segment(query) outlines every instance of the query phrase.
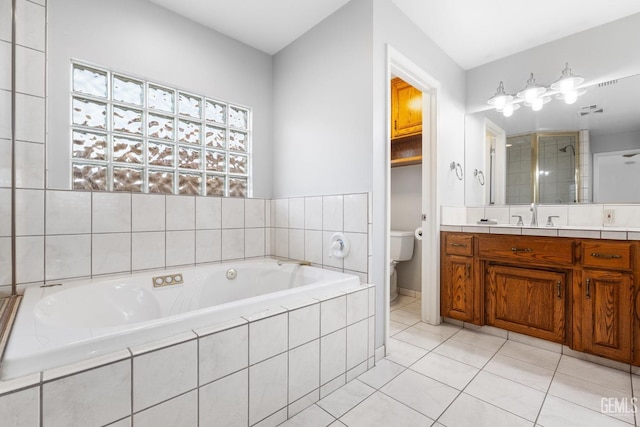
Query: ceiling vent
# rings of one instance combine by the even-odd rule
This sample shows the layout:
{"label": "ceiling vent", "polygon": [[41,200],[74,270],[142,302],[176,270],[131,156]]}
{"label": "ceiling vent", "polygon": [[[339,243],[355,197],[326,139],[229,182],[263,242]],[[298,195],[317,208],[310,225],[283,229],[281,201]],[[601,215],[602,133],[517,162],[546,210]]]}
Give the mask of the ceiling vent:
{"label": "ceiling vent", "polygon": [[604,109],[594,104],[595,105],[584,106],[586,107],[581,107],[580,112],[579,111],[580,116],[584,116],[592,114],[597,114],[604,113]]}
{"label": "ceiling vent", "polygon": [[598,84],[598,87],[605,87],[617,84],[618,83],[618,79],[613,79],[615,80],[606,81]]}

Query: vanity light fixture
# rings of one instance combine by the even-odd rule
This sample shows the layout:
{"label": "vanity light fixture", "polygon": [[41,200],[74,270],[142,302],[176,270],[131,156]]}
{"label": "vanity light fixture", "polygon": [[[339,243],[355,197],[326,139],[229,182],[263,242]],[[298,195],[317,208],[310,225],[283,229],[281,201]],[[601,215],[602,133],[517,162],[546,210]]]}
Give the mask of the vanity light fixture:
{"label": "vanity light fixture", "polygon": [[538,84],[536,81],[533,73],[531,73],[525,87],[514,96],[506,93],[504,87],[502,80],[495,93],[487,102],[494,107],[497,111],[502,112],[505,117],[509,117],[519,108],[521,103],[532,108],[533,111],[540,111],[546,103],[550,102],[553,96],[557,99],[564,100],[566,104],[572,104],[576,102],[577,97],[585,93],[585,89],[579,87],[584,82],[584,78],[573,74],[567,62],[560,78],[548,87]]}

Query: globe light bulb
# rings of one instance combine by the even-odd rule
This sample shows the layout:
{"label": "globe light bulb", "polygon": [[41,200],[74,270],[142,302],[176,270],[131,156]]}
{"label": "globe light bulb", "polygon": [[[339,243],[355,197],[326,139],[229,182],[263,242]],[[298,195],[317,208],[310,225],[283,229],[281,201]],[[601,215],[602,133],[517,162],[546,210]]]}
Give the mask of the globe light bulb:
{"label": "globe light bulb", "polygon": [[514,109],[513,104],[508,104],[503,107],[503,115],[506,117],[510,117],[513,115]]}
{"label": "globe light bulb", "polygon": [[565,103],[568,104],[573,104],[577,101],[578,93],[576,90],[571,90],[569,91],[563,92],[564,96]]}
{"label": "globe light bulb", "polygon": [[531,102],[531,107],[533,111],[539,111],[542,109],[544,102],[542,98],[540,97],[536,98]]}

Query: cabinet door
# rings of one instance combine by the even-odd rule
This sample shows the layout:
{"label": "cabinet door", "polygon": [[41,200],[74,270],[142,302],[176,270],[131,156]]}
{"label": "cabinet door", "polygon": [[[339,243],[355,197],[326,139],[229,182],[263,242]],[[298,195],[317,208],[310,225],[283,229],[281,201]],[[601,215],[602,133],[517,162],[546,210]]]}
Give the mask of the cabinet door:
{"label": "cabinet door", "polygon": [[392,102],[392,138],[402,137],[422,133],[422,92],[400,79],[397,78],[392,80],[391,88]]}
{"label": "cabinet door", "polygon": [[[596,270],[584,270],[583,275],[583,296],[584,300],[582,318],[583,335],[582,342],[584,351],[628,363],[631,361],[632,345],[632,332],[633,318],[632,310],[633,288],[631,276],[626,274]],[[576,313],[578,317],[582,313]]]}
{"label": "cabinet door", "polygon": [[474,322],[474,291],[473,268],[473,258],[452,255],[444,257],[441,279],[443,286],[441,286],[441,316],[469,322]]}
{"label": "cabinet door", "polygon": [[564,342],[564,324],[566,277],[565,273],[538,270],[497,265],[491,265],[487,267],[486,282],[486,304],[487,324],[513,331],[557,342]]}

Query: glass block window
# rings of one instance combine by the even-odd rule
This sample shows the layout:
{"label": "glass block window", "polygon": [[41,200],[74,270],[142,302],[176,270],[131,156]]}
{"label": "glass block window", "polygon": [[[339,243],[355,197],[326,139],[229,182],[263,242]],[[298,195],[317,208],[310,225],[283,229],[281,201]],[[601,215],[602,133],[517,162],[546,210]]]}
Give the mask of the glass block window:
{"label": "glass block window", "polygon": [[73,188],[100,191],[116,191],[242,197],[250,197],[251,169],[251,109],[132,76],[73,61],[71,92],[71,168]]}

